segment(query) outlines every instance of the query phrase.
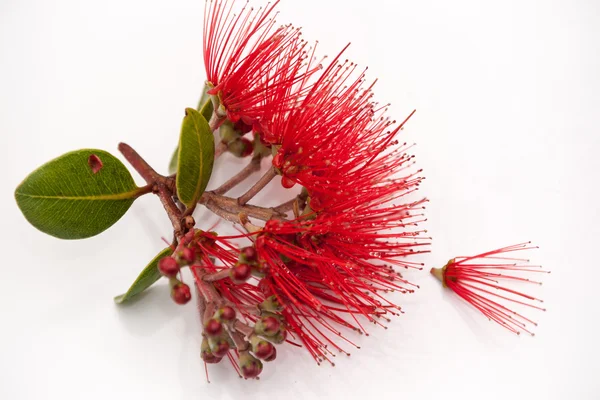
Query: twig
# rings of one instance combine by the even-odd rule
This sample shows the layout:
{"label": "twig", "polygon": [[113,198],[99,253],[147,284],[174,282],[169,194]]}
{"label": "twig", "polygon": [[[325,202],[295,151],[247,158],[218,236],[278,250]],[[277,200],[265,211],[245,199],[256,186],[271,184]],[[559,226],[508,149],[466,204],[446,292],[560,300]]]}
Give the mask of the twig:
{"label": "twig", "polygon": [[285,214],[278,212],[272,208],[267,208],[248,204],[244,205],[239,205],[238,200],[233,198],[219,195],[212,192],[205,192],[199,201],[199,203],[205,205],[210,202],[222,209],[236,215],[242,212],[251,217],[265,221],[274,218],[281,219],[285,218]]}
{"label": "twig", "polygon": [[260,155],[252,158],[249,164],[238,173],[231,178],[218,188],[212,192],[218,195],[222,195],[224,194],[243,181],[247,178],[252,174],[260,170],[260,165],[262,157]]}
{"label": "twig", "polygon": [[250,200],[259,192],[273,179],[278,175],[275,170],[272,166],[256,183],[253,187],[252,187],[245,193],[237,199],[239,205],[244,205]]}
{"label": "twig", "polygon": [[239,223],[239,217],[237,214],[224,210],[215,204],[211,201],[209,201],[203,204],[211,211],[215,214],[228,221],[235,223]]}
{"label": "twig", "polygon": [[166,179],[160,175],[135,151],[132,147],[125,143],[119,143],[118,148],[125,158],[140,175],[149,185],[157,183],[160,179]]}
{"label": "twig", "polygon": [[152,191],[158,195],[168,216],[171,221],[174,231],[174,236],[178,239],[185,233],[181,225],[182,214],[180,210],[176,205],[172,198],[173,194],[169,188],[172,184],[170,179],[159,174],[130,146],[125,143],[119,143],[118,149],[132,166],[149,185],[152,185]]}

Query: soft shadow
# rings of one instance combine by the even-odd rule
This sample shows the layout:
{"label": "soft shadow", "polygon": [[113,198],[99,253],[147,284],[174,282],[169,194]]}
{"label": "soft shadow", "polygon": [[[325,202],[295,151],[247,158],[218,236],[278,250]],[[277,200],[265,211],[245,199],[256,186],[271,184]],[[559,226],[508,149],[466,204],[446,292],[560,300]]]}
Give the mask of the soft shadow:
{"label": "soft shadow", "polygon": [[150,288],[145,291],[124,304],[115,305],[115,311],[117,313],[120,324],[130,333],[137,336],[151,336],[170,321],[179,316],[175,309],[177,305],[170,301],[165,301],[165,297],[168,297],[168,288],[164,285],[158,285]]}

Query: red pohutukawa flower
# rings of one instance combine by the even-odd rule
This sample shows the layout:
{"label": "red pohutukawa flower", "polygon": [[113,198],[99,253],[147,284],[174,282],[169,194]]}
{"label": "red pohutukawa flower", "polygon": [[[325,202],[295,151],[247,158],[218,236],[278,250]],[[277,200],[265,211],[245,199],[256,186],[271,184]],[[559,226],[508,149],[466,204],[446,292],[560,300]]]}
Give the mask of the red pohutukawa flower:
{"label": "red pohutukawa flower", "polygon": [[283,26],[276,29],[273,10],[279,1],[256,10],[245,5],[237,15],[233,13],[234,1],[214,0],[206,3],[204,26],[204,59],[210,95],[217,96],[220,107],[217,111],[224,114],[234,123],[241,119],[247,124],[251,125],[259,119],[269,118],[268,112],[274,108],[285,109],[295,106],[299,94],[290,90],[298,83],[317,71],[318,67],[306,69],[305,61],[309,56],[306,50],[307,42],[302,39],[300,30],[289,25]]}
{"label": "red pohutukawa flower", "polygon": [[[412,114],[400,125],[392,127],[396,123],[385,116],[386,106],[378,106],[372,99],[372,86],[363,89],[364,73],[354,76],[357,66],[349,61],[339,62],[340,54],[323,72],[319,79],[307,89],[303,87],[297,90],[307,94],[296,108],[272,112],[272,119],[261,119],[260,132],[263,141],[277,146],[278,151],[273,160],[273,164],[282,175],[283,187],[290,187],[297,183],[305,187],[313,198],[318,197],[324,202],[336,203],[339,198],[354,197],[355,193],[371,191],[373,187],[381,187],[387,185],[392,176],[398,182],[398,173],[412,164],[411,157],[406,154],[406,145],[398,147],[395,137]],[[406,183],[402,184],[389,192],[402,190]],[[415,178],[411,184],[417,184],[420,178]],[[419,170],[410,177],[415,177]]]}
{"label": "red pohutukawa flower", "polygon": [[[380,324],[387,314],[397,315],[401,308],[384,297],[386,292],[410,293],[416,287],[401,276],[393,267],[418,268],[422,265],[403,259],[408,256],[424,252],[421,248],[428,244],[421,231],[416,228],[422,217],[422,213],[412,211],[423,209],[419,202],[399,207],[378,210],[365,208],[365,215],[360,215],[362,209],[356,208],[355,212],[332,215],[325,213],[311,214],[293,221],[269,221],[256,240],[256,248],[266,276],[260,284],[266,295],[275,295],[281,304],[285,306],[284,315],[291,333],[299,338],[317,361],[330,360],[332,355],[326,344],[342,352],[341,347],[332,340],[332,335],[345,339],[339,327],[365,333],[361,317],[370,322]],[[403,228],[399,232],[393,228]]]}
{"label": "red pohutukawa flower", "polygon": [[496,322],[510,331],[519,334],[523,331],[533,335],[529,326],[538,324],[519,312],[513,311],[514,307],[530,308],[545,311],[545,308],[536,305],[544,301],[515,289],[510,288],[508,284],[529,283],[541,285],[541,282],[524,277],[530,273],[550,273],[539,266],[526,264],[530,260],[501,256],[507,253],[535,248],[528,242],[498,249],[470,257],[457,257],[452,259],[442,268],[432,268],[431,273],[439,279],[445,287],[449,288],[473,306],[492,321]]}

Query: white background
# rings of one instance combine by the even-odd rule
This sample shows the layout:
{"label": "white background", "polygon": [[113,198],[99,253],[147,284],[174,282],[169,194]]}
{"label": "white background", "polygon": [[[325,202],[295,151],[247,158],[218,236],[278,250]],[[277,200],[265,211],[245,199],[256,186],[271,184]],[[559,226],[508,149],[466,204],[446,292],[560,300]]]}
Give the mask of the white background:
{"label": "white background", "polygon": [[[599,203],[600,5],[594,1],[364,1],[284,0],[279,21],[303,25],[307,39],[320,39],[320,54],[333,55],[349,41],[353,43],[348,55],[380,79],[376,92],[382,102],[392,101],[392,113],[400,120],[416,107],[417,113],[404,130],[405,140],[417,142],[418,163],[426,171],[423,192],[429,199],[427,228],[435,240],[430,254],[424,257],[427,267],[443,265],[450,256],[474,253],[530,239],[542,247],[528,256],[552,271],[541,290],[549,311],[533,315],[540,323],[536,338],[516,337],[489,322],[442,289],[426,271],[410,273],[410,278],[422,286],[413,296],[395,298],[407,311],[386,330],[373,329],[370,337],[353,338],[363,347],[348,359],[338,357],[336,367],[316,366],[307,354],[292,348],[281,349],[277,362],[266,366],[260,381],[241,381],[226,364],[210,368],[212,384],[207,384],[199,354],[199,326],[193,306],[179,307],[171,302],[164,282],[129,307],[115,307],[111,297],[124,291],[146,262],[163,246],[160,237],[169,234],[169,224],[156,198],[143,198],[109,231],[86,241],[61,241],[40,233],[26,223],[13,200],[14,187],[35,167],[69,150],[90,146],[115,152],[118,141],[127,141],[159,169],[165,170],[175,142],[185,106],[195,106],[204,77],[201,57],[203,0],[146,1],[114,0],[93,2],[65,1],[1,0],[0,5],[0,111],[1,162],[2,289],[0,293],[0,399],[274,399],[278,398],[543,399],[598,399],[599,322]],[[211,186],[228,177],[242,163],[224,158]],[[275,204],[283,192],[274,184],[264,197]],[[207,214],[198,214],[204,228],[216,220]]]}

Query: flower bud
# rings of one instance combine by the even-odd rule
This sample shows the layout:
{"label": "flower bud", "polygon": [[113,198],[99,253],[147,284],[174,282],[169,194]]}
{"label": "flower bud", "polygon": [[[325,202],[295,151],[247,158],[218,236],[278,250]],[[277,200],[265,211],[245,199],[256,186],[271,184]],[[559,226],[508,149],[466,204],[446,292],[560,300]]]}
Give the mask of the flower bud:
{"label": "flower bud", "polygon": [[171,257],[165,257],[159,260],[158,267],[160,273],[164,276],[172,278],[176,276],[180,269],[179,265],[175,259]]}
{"label": "flower bud", "polygon": [[212,354],[205,354],[203,352],[201,357],[205,363],[211,364],[215,364],[219,363],[222,359],[223,358],[219,358]]}
{"label": "flower bud", "polygon": [[241,249],[240,254],[241,259],[246,262],[251,263],[256,261],[257,259],[257,254],[256,250],[253,246],[249,246]]}
{"label": "flower bud", "polygon": [[271,356],[274,350],[274,346],[266,340],[262,339],[254,335],[250,337],[250,342],[252,347],[252,351],[257,358],[265,360]]}
{"label": "flower bud", "polygon": [[269,362],[270,362],[276,359],[277,351],[275,346],[273,346],[272,352],[270,356],[264,359],[264,361]]}
{"label": "flower bud", "polygon": [[239,358],[239,365],[243,376],[248,379],[257,377],[262,371],[263,367],[262,362],[253,356],[248,352],[241,352]]}
{"label": "flower bud", "polygon": [[207,335],[212,336],[217,336],[221,334],[223,330],[223,326],[222,326],[221,322],[216,319],[212,318],[205,325],[205,331]]}
{"label": "flower bud", "polygon": [[236,130],[233,125],[230,121],[225,121],[219,128],[219,134],[223,143],[227,144],[231,143],[240,137],[240,134]]}
{"label": "flower bud", "polygon": [[236,316],[236,312],[233,307],[228,306],[224,306],[217,311],[217,314],[219,318],[225,321],[230,321],[228,322],[235,320]]}
{"label": "flower bud", "polygon": [[256,322],[255,327],[255,332],[260,335],[273,336],[279,332],[281,327],[281,323],[278,319],[273,316],[264,316]]}
{"label": "flower bud", "polygon": [[267,298],[261,303],[259,304],[259,308],[266,311],[273,312],[278,312],[283,310],[282,306],[275,295],[272,295]]}
{"label": "flower bud", "polygon": [[231,279],[236,283],[240,283],[244,282],[248,280],[250,276],[253,268],[249,265],[244,263],[238,263],[231,269],[230,274]]}
{"label": "flower bud", "polygon": [[213,339],[209,339],[209,343],[212,354],[218,358],[222,358],[227,355],[228,351],[229,351],[230,347],[228,340],[224,337],[221,337]]}
{"label": "flower bud", "polygon": [[175,303],[182,305],[188,303],[191,298],[191,292],[189,287],[186,283],[178,282],[171,288],[171,296]]}
{"label": "flower bud", "polygon": [[284,342],[286,340],[287,336],[287,331],[284,329],[282,329],[273,336],[269,337],[269,340],[274,343],[276,344],[280,344]]}
{"label": "flower bud", "polygon": [[229,143],[228,144],[228,151],[238,157],[245,157],[251,155],[253,152],[253,145],[251,141],[245,138],[239,138]]}
{"label": "flower bud", "polygon": [[196,256],[195,251],[191,249],[192,248],[184,247],[181,252],[181,258],[191,264],[195,261]]}

